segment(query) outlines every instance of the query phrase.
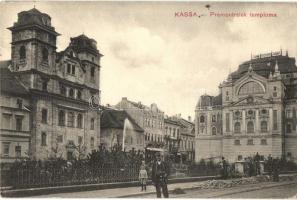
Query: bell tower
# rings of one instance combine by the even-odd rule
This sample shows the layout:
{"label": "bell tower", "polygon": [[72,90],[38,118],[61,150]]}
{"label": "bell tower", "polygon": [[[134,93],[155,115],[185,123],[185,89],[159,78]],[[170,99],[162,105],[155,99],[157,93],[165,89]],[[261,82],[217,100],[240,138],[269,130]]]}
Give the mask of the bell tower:
{"label": "bell tower", "polygon": [[21,71],[26,71],[35,70],[40,71],[44,73],[51,74],[54,69],[55,64],[56,50],[56,39],[59,34],[55,30],[55,28],[51,26],[51,17],[46,14],[41,12],[35,8],[31,9],[31,10],[18,13],[18,19],[13,26],[8,28],[12,32],[11,53],[11,57],[12,61],[11,70],[16,72]]}

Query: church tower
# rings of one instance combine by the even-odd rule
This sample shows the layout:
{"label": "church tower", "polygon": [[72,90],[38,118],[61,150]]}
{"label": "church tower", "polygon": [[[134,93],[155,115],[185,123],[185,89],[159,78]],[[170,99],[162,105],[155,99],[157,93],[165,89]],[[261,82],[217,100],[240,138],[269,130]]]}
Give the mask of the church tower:
{"label": "church tower", "polygon": [[56,53],[56,39],[59,34],[55,30],[55,28],[51,26],[51,17],[46,14],[41,12],[35,8],[28,11],[19,12],[18,16],[18,21],[14,23],[13,27],[8,28],[12,33],[11,54],[12,62],[11,66],[11,70],[15,72],[29,72],[37,71],[42,72],[47,74],[51,74],[54,70]]}

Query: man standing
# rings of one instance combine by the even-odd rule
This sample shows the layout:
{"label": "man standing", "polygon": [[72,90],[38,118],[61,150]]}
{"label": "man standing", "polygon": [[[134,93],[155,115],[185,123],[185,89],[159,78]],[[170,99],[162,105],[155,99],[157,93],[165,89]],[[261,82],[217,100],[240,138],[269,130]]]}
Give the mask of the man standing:
{"label": "man standing", "polygon": [[164,198],[168,198],[169,196],[168,192],[167,183],[168,179],[169,171],[168,167],[165,162],[161,160],[161,158],[160,153],[156,153],[156,159],[152,167],[152,181],[156,188],[157,196],[157,198],[161,198],[161,188]]}

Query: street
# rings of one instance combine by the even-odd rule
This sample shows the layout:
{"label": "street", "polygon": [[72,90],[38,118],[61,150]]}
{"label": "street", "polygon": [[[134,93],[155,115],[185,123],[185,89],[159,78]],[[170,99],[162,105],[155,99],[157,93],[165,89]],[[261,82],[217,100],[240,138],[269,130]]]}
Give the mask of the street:
{"label": "street", "polygon": [[[170,198],[293,198],[293,196],[296,200],[297,190],[297,181],[296,183],[279,186],[273,187],[269,187],[270,183],[255,184],[249,185],[243,185],[232,188],[214,189],[200,189],[184,190],[185,194],[174,194],[172,191],[170,194]],[[156,194],[151,194],[147,195],[143,195],[137,197],[143,198],[155,198]],[[268,188],[259,189],[257,188],[267,185]],[[133,196],[136,198],[137,196]]]}
{"label": "street", "polygon": [[[230,188],[212,189],[197,189],[198,182],[185,183],[169,184],[168,187],[170,191],[169,198],[291,198],[297,194],[297,181],[292,181],[288,182],[269,182],[253,184],[241,185]],[[51,197],[55,197],[80,198],[118,198],[122,197],[135,198],[156,198],[155,189],[152,185],[147,187],[147,192],[141,192],[139,187],[135,187],[119,188],[98,190],[86,191],[69,192],[52,194],[36,196],[31,197],[46,198]],[[174,191],[182,191],[183,195],[177,192]],[[179,188],[189,188],[183,190]]]}

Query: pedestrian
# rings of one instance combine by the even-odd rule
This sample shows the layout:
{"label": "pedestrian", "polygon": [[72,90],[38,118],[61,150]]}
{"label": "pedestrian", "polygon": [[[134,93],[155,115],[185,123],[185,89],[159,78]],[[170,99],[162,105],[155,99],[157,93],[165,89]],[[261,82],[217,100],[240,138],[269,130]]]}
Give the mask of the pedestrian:
{"label": "pedestrian", "polygon": [[155,156],[156,156],[156,158],[153,164],[152,169],[152,180],[153,186],[154,184],[156,188],[157,198],[161,198],[161,188],[164,198],[168,198],[169,197],[167,185],[169,172],[169,169],[166,163],[165,162],[161,160],[161,156],[159,152],[157,152]]}
{"label": "pedestrian", "polygon": [[221,166],[221,175],[223,179],[226,179],[228,176],[228,168],[227,163],[224,157],[222,157]]}
{"label": "pedestrian", "polygon": [[144,191],[142,190],[146,191],[146,186],[148,178],[148,176],[146,168],[145,161],[142,161],[142,163],[140,167],[139,175],[139,179],[141,186],[141,191]]}

